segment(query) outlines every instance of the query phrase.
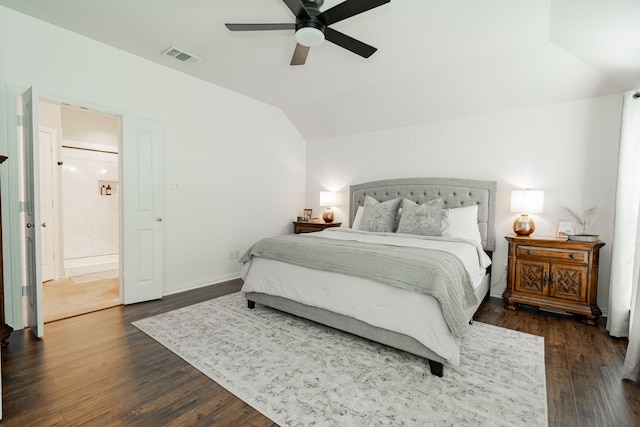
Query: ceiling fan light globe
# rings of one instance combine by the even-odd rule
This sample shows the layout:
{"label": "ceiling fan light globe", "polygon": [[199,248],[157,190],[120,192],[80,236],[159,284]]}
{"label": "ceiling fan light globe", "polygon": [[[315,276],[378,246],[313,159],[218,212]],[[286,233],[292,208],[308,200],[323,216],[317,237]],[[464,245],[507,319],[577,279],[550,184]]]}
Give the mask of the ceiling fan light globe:
{"label": "ceiling fan light globe", "polygon": [[304,46],[311,47],[315,47],[321,45],[325,39],[324,33],[319,29],[311,27],[304,27],[297,30],[295,34],[296,42]]}

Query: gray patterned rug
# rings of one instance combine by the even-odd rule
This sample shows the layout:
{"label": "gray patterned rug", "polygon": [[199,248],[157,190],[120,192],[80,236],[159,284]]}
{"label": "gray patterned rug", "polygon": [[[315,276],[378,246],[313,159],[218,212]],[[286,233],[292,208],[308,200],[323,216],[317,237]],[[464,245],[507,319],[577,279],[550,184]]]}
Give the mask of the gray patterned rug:
{"label": "gray patterned rug", "polygon": [[432,376],[424,359],[258,305],[250,311],[242,294],[237,293],[138,321],[133,324],[280,426],[374,426],[379,425],[432,426],[547,426],[547,410],[543,338],[476,322],[462,339],[461,365],[455,368],[445,364],[444,378]]}

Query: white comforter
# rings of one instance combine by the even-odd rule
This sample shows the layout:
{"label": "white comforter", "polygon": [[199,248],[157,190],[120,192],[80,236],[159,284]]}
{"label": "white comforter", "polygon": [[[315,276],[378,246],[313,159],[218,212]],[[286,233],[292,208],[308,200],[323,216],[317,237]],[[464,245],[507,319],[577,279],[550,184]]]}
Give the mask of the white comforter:
{"label": "white comforter", "polygon": [[[331,272],[314,270],[278,261],[255,257],[243,265],[242,276],[245,283],[242,290],[246,292],[258,292],[287,298],[308,305],[325,309],[358,319],[374,326],[405,334],[412,337],[453,365],[459,365],[459,340],[451,334],[444,320],[440,304],[431,295],[419,294],[373,281]],[[491,261],[478,245],[468,241],[425,238],[411,235],[391,233],[372,233],[335,228],[331,228],[312,235],[335,239],[352,240],[390,245],[439,249],[454,253],[461,259],[475,286],[480,284]]]}

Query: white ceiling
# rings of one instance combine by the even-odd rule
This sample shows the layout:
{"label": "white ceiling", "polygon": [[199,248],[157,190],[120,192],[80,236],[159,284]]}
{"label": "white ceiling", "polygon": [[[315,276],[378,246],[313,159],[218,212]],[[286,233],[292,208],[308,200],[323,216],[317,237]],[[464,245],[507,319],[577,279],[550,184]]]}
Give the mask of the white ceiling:
{"label": "white ceiling", "polygon": [[[328,42],[311,50],[304,66],[289,66],[295,44],[293,31],[229,32],[223,23],[295,22],[291,11],[279,0],[0,0],[0,4],[283,109],[307,141],[464,117],[619,93],[640,87],[640,0],[397,0],[331,26],[379,49],[367,60]],[[160,55],[171,45],[204,59],[190,66]],[[324,11],[342,0],[325,0]]]}

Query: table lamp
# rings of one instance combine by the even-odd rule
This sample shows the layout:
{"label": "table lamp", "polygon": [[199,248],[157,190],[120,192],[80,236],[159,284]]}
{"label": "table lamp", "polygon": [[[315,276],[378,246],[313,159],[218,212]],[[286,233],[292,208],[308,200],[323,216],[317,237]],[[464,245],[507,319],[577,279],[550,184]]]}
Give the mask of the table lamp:
{"label": "table lamp", "polygon": [[528,190],[517,190],[511,192],[511,212],[516,213],[520,213],[520,215],[514,222],[513,229],[516,234],[523,236],[528,236],[534,232],[535,228],[535,222],[527,215],[532,213],[537,214],[543,212],[544,196],[544,191],[526,189]]}
{"label": "table lamp", "polygon": [[321,191],[320,194],[320,203],[319,203],[321,207],[326,207],[325,211],[324,211],[322,216],[323,220],[327,223],[333,222],[334,218],[334,214],[331,208],[337,206],[337,193],[332,191]]}

